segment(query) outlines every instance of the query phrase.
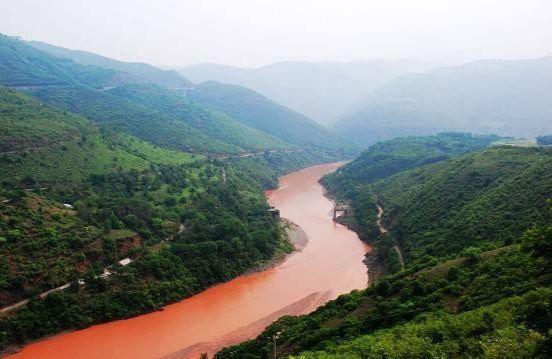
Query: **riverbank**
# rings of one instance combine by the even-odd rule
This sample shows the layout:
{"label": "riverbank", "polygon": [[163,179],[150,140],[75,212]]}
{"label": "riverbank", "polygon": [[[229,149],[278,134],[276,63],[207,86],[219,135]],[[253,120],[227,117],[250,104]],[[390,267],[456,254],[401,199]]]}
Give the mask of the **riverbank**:
{"label": "riverbank", "polygon": [[247,275],[264,271],[279,266],[288,259],[291,255],[304,249],[308,243],[308,236],[300,227],[291,221],[284,218],[280,220],[285,235],[283,239],[282,248],[290,247],[289,251],[285,250],[278,253],[272,258],[259,264],[242,275]]}
{"label": "riverbank", "polygon": [[[240,341],[253,338],[272,322],[283,315],[296,315],[308,313],[326,302],[352,290],[365,288],[368,278],[363,260],[365,254],[369,249],[354,232],[332,221],[333,204],[324,194],[324,190],[317,180],[324,175],[338,168],[340,164],[329,164],[310,167],[281,178],[279,188],[267,193],[269,204],[280,211],[281,217],[290,220],[299,227],[288,232],[289,241],[302,248],[281,259],[281,263],[271,266],[265,270],[238,277],[228,282],[214,286],[198,294],[173,304],[165,306],[163,310],[126,319],[93,326],[83,330],[61,335],[26,346],[15,358],[67,359],[72,358],[86,359],[99,358],[128,358],[145,359],[158,358],[192,348],[198,349],[205,343],[208,354],[214,354],[215,348],[233,344],[237,337]],[[198,359],[196,355],[183,357]]]}
{"label": "riverbank", "polygon": [[[251,269],[242,275],[243,276],[261,272],[277,267],[286,261],[289,257],[302,250],[308,245],[308,235],[297,225],[289,220],[282,218],[281,223],[285,236],[281,239],[284,241],[283,246],[288,246],[293,248],[291,251],[283,252],[277,254],[269,260],[262,263]],[[310,296],[282,310],[291,315],[296,315],[303,314],[313,309],[314,303],[321,303],[326,297],[322,295]],[[37,340],[28,342],[22,345],[14,345],[6,348],[0,352],[0,358],[18,353],[26,346],[39,343],[45,341],[56,339],[57,337],[76,332],[77,328],[41,338]],[[229,335],[228,338],[238,338],[250,332],[254,328],[259,328],[262,323],[269,323],[278,318],[273,318],[275,314],[262,319],[250,326]],[[160,311],[164,310],[161,307]]]}
{"label": "riverbank", "polygon": [[367,234],[362,232],[358,227],[354,218],[354,210],[350,203],[340,201],[334,196],[333,196],[327,191],[326,196],[332,200],[334,204],[334,208],[341,207],[347,208],[346,212],[334,218],[334,222],[344,226],[350,230],[356,233],[360,240],[371,246],[371,250],[365,254],[365,257],[363,262],[366,266],[368,277],[367,285],[369,286],[375,282],[379,278],[387,274],[387,272],[380,258],[378,251],[377,246],[374,246],[373,238],[379,234],[384,233],[388,231],[382,232],[383,227],[381,225],[381,214],[384,212],[378,213],[379,217],[376,223],[378,227],[379,233],[373,233]]}

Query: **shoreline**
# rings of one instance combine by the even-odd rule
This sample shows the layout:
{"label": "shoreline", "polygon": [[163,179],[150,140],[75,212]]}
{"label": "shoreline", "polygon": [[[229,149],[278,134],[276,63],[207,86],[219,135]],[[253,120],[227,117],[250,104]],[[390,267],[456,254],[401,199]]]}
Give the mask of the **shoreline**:
{"label": "shoreline", "polygon": [[[251,270],[244,273],[240,276],[246,276],[269,270],[280,265],[294,255],[301,251],[307,245],[308,241],[307,235],[304,230],[291,221],[282,218],[281,221],[282,228],[286,234],[285,238],[282,234],[279,248],[273,258],[260,263]],[[20,352],[28,346],[38,342],[48,341],[53,338],[70,334],[81,329],[72,329],[57,333],[26,342],[21,345],[14,345],[6,348],[1,352],[0,357]],[[97,323],[84,329],[120,321],[131,320],[134,318],[152,313],[165,311],[170,305],[170,307],[191,297],[185,297],[171,303],[168,303],[156,310],[143,313],[131,317],[119,319],[107,322]],[[321,302],[316,301],[310,302],[314,309],[324,303],[329,299],[324,295],[319,298]],[[207,291],[212,288],[226,283],[218,283],[191,296],[197,295]],[[356,273],[366,273],[362,270],[365,266],[359,263],[359,267]],[[299,308],[295,307],[293,314],[305,314]],[[367,285],[366,281],[370,276],[364,278],[363,288]],[[296,172],[302,173],[310,167],[308,167]],[[315,173],[320,170],[313,166]],[[324,189],[323,197],[328,197]],[[307,204],[307,208],[311,208],[312,204]],[[289,244],[294,246],[292,251]],[[332,201],[332,207],[336,202]],[[233,278],[233,280],[240,277]],[[282,243],[287,242],[287,244]]]}
{"label": "shoreline", "polygon": [[281,224],[284,228],[286,235],[285,241],[293,247],[292,251],[288,253],[285,252],[277,254],[272,258],[261,263],[242,274],[244,276],[257,273],[277,267],[283,263],[291,256],[303,250],[308,243],[308,237],[306,234],[298,225],[287,219],[281,218],[280,220]]}
{"label": "shoreline", "polygon": [[375,247],[373,242],[368,239],[368,235],[359,231],[352,216],[353,208],[349,203],[339,200],[329,192],[322,182],[319,182],[325,190],[325,196],[334,203],[334,208],[340,205],[345,205],[350,211],[346,214],[342,214],[333,219],[334,222],[344,226],[348,229],[356,233],[359,239],[370,246],[371,250],[365,254],[363,262],[366,266],[368,275],[367,288],[369,287],[379,278],[387,274],[386,273],[385,269],[378,256],[377,248]]}
{"label": "shoreline", "polygon": [[[302,250],[308,244],[308,238],[305,232],[297,225],[288,219],[282,218],[280,221],[285,230],[286,236],[285,240],[295,248],[289,253],[281,253],[276,255],[272,258],[252,268],[239,276],[245,276],[257,273],[274,268],[282,264],[291,256]],[[82,329],[69,329],[53,334],[49,335],[17,345],[12,345],[7,347],[0,351],[0,358],[16,354],[24,349],[26,346],[51,339],[78,331]],[[168,303],[159,309],[136,315],[138,316],[163,310],[167,306],[189,298],[192,296],[181,299],[175,302]],[[83,329],[86,329],[96,325],[100,325],[117,321],[130,319],[137,316],[117,319],[112,321],[97,323]],[[204,289],[204,291],[212,287],[223,283],[217,283],[210,287]]]}

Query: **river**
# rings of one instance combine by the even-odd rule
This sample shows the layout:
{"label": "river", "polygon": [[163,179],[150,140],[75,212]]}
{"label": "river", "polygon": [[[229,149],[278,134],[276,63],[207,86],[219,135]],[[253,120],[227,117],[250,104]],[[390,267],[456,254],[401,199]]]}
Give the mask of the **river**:
{"label": "river", "polygon": [[90,327],[86,329],[59,335],[29,345],[11,358],[72,359],[121,358],[198,358],[201,352],[213,353],[221,348],[256,336],[269,324],[282,315],[308,313],[324,303],[354,289],[365,288],[367,281],[367,271],[362,259],[369,249],[354,232],[332,221],[333,202],[324,196],[324,191],[318,180],[324,175],[338,168],[341,164],[326,164],[307,168],[280,178],[279,189],[267,191],[268,202],[280,210],[281,216],[297,224],[306,235],[308,242],[302,250],[291,255],[282,263],[264,271],[242,276],[223,284],[217,285],[189,298],[167,306],[161,311]]}

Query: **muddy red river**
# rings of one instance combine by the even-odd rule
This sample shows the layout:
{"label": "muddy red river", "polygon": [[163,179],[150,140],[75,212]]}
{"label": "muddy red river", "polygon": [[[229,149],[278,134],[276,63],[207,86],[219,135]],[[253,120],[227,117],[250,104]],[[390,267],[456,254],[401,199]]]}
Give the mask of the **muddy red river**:
{"label": "muddy red river", "polygon": [[332,221],[333,202],[325,197],[323,187],[317,182],[323,175],[336,169],[340,164],[326,164],[307,168],[281,178],[279,188],[266,193],[269,203],[280,210],[281,216],[297,224],[307,236],[308,242],[302,250],[291,255],[282,263],[264,271],[242,276],[226,283],[215,286],[199,294],[166,307],[160,311],[125,320],[120,320],[57,336],[28,345],[12,358],[70,359],[123,358],[198,358],[201,352],[213,353],[221,348],[256,336],[269,324],[282,315],[307,313],[340,294],[365,287],[367,282],[367,272],[363,259],[368,247],[350,230]]}

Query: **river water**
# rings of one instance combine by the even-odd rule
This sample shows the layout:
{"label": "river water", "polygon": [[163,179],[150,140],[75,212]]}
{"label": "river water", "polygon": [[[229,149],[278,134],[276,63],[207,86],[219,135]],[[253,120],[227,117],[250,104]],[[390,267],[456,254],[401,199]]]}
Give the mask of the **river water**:
{"label": "river water", "polygon": [[282,263],[264,271],[242,276],[226,283],[218,285],[185,300],[166,306],[164,310],[125,320],[120,320],[57,336],[28,345],[12,358],[70,359],[123,358],[198,358],[201,352],[213,353],[224,346],[237,343],[256,336],[269,324],[282,315],[295,315],[307,313],[324,303],[354,289],[365,288],[367,281],[367,271],[362,259],[369,249],[352,231],[332,221],[333,203],[324,196],[324,191],[318,180],[324,175],[338,168],[340,164],[326,164],[307,168],[281,178],[279,188],[266,193],[269,203],[280,210],[281,216],[297,224],[308,238],[308,243],[302,250],[291,255]]}

